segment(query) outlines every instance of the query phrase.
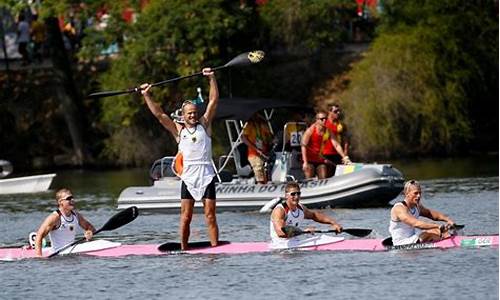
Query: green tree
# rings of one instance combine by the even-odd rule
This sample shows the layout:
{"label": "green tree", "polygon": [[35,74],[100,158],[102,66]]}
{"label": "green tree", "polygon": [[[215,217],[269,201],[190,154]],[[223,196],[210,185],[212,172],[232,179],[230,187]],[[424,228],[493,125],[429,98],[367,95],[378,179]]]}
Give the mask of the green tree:
{"label": "green tree", "polygon": [[478,133],[476,123],[480,120],[478,115],[470,114],[471,109],[477,105],[476,109],[493,117],[484,121],[489,129],[498,132],[490,123],[495,123],[498,128],[498,22],[493,9],[494,1],[467,2],[449,0],[445,1],[387,1],[378,36],[365,56],[350,72],[351,84],[342,97],[351,126],[355,148],[360,156],[398,156],[424,154],[444,154],[457,153],[469,148]]}
{"label": "green tree", "polygon": [[[130,28],[119,57],[112,62],[110,70],[101,76],[102,89],[109,90],[138,86],[141,82],[155,82],[183,75],[199,72],[202,66],[220,64],[231,55],[242,50],[232,47],[240,45],[235,36],[245,30],[252,11],[240,9],[238,4],[221,0],[204,0],[188,1],[176,0],[168,1],[152,0],[140,15],[136,23]],[[138,95],[134,97],[127,96],[102,99],[102,122],[107,126],[110,137],[107,143],[106,155],[122,163],[143,164],[152,160],[152,155],[174,151],[176,145],[149,113]],[[173,111],[182,100],[194,98],[196,85],[190,79],[161,88],[154,88],[154,98],[164,103],[166,111]],[[155,143],[158,138],[170,142]],[[205,84],[204,78],[200,78],[198,82]],[[188,86],[192,92],[184,94],[180,91],[189,91]]]}
{"label": "green tree", "polygon": [[268,2],[259,9],[260,15],[263,21],[264,26],[269,32],[269,40],[273,45],[284,48],[289,50],[300,49],[312,52],[322,48],[337,46],[339,42],[346,39],[348,32],[346,23],[354,13],[356,5],[355,1],[341,0],[317,0],[313,1],[301,0],[275,0]]}

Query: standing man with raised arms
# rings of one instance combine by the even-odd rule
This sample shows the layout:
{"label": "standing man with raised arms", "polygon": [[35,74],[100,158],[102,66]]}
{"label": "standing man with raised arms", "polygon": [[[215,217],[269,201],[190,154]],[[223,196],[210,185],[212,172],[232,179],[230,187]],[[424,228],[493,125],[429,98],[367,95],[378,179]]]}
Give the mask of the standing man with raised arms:
{"label": "standing man with raised arms", "polygon": [[158,120],[172,135],[178,143],[178,150],[183,160],[183,169],[179,175],[182,181],[181,188],[181,209],[180,226],[181,246],[182,250],[187,250],[190,231],[190,225],[193,213],[195,200],[203,201],[205,218],[211,245],[215,247],[218,243],[218,227],[216,217],[215,171],[212,164],[211,123],[215,115],[219,97],[217,82],[213,71],[209,67],[202,70],[203,75],[208,77],[210,86],[209,95],[209,101],[204,115],[199,118],[196,104],[186,100],[181,106],[184,124],[175,123],[163,110],[160,105],[152,100],[149,92],[151,85],[147,83],[141,85],[141,92],[150,111]]}

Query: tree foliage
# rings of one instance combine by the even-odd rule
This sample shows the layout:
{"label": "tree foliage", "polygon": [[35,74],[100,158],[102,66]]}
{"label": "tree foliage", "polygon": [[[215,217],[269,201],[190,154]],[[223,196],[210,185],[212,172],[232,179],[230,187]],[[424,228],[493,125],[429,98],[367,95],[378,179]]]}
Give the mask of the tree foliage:
{"label": "tree foliage", "polygon": [[346,23],[351,19],[356,6],[355,1],[343,0],[318,0],[314,1],[300,0],[276,0],[268,2],[260,8],[259,12],[265,27],[269,30],[270,42],[285,49],[292,50],[298,48],[313,51],[320,48],[336,46],[341,40],[346,38],[347,32],[347,28]]}
{"label": "tree foliage", "polygon": [[[183,0],[164,1],[153,0],[139,16],[137,21],[129,30],[119,57],[112,64],[110,70],[101,77],[102,89],[110,90],[133,87],[145,82],[156,82],[183,75],[199,72],[203,66],[213,66],[221,64],[224,58],[241,50],[232,48],[232,44],[239,45],[234,40],[236,35],[244,30],[249,17],[247,11],[227,1],[214,0],[181,1]],[[102,122],[108,125],[112,143],[108,143],[108,153],[117,157],[131,157],[128,153],[131,149],[114,145],[132,144],[137,135],[124,135],[121,130],[130,130],[126,127],[150,126],[152,122],[144,121],[151,118],[150,113],[146,111],[140,97],[133,97],[127,96],[102,99]],[[195,86],[192,80],[187,80],[154,89],[154,98],[164,103],[166,111],[173,111],[182,100],[195,98]],[[148,153],[141,152],[148,157],[142,157],[132,160],[136,163],[143,163],[143,160],[152,160]],[[121,143],[117,143],[115,135],[121,136]],[[207,84],[203,77],[198,83]],[[127,137],[131,137],[131,141],[123,141]],[[190,88],[192,92],[182,93]]]}
{"label": "tree foliage", "polygon": [[[200,71],[203,66],[215,66],[223,64],[239,53],[255,49],[265,49],[267,61],[255,67],[217,73],[222,96],[285,98],[300,101],[308,100],[313,86],[342,67],[336,64],[338,45],[347,40],[349,27],[356,21],[356,2],[349,0],[274,0],[258,6],[255,1],[209,0],[152,0],[143,8],[140,0],[115,1],[105,0],[43,0],[41,7],[41,16],[64,16],[66,21],[73,14],[87,24],[82,44],[78,51],[79,65],[73,68],[83,95],[90,91],[124,89],[138,86],[141,82],[155,82]],[[362,157],[446,153],[458,152],[472,144],[477,147],[491,147],[490,136],[498,137],[498,18],[494,0],[465,1],[453,0],[434,1],[428,0],[407,1],[385,0],[376,39],[370,49],[348,75],[350,86],[342,96],[348,124],[353,137],[353,147]],[[121,165],[146,165],[158,156],[174,153],[176,146],[173,140],[148,111],[139,94],[95,100],[86,100],[82,108],[94,154]],[[170,113],[183,100],[196,98],[195,87],[202,87],[206,98],[208,85],[204,77],[180,81],[153,89],[153,96]],[[2,124],[9,128],[21,124],[14,113],[22,104],[6,102],[0,113],[8,115]],[[0,0],[0,5],[18,12],[26,8],[24,1]],[[107,11],[109,18],[104,28],[90,25],[98,20],[97,11]],[[131,8],[137,12],[137,22],[126,23],[122,11]],[[112,45],[117,45],[120,53],[110,58],[103,54]],[[214,134],[215,153],[220,154],[219,146],[224,135]],[[64,133],[51,132],[50,140],[67,139]],[[47,116],[54,114],[55,105],[47,109]]]}
{"label": "tree foliage", "polygon": [[475,122],[492,122],[470,114],[471,107],[480,104],[482,113],[490,114],[494,108],[493,121],[498,128],[498,116],[494,116],[498,110],[498,21],[495,16],[492,1],[480,1],[483,5],[453,0],[441,1],[390,1],[386,3],[386,12],[377,37],[364,58],[352,69],[350,86],[343,96],[351,127],[356,151],[363,156],[378,156],[456,153],[462,150],[476,137]]}

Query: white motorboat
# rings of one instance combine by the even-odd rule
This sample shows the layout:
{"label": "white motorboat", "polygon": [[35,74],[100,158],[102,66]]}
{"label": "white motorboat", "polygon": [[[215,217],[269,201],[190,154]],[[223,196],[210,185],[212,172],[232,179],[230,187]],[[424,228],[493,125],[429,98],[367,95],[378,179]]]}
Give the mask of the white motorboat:
{"label": "white motorboat", "polygon": [[[284,188],[287,181],[294,180],[299,182],[302,191],[301,202],[309,208],[338,207],[358,207],[383,206],[399,195],[403,188],[404,178],[401,172],[389,164],[366,164],[338,165],[334,176],[326,179],[313,179],[305,180],[301,167],[300,152],[285,148],[285,136],[280,151],[275,151],[275,157],[269,167],[272,180],[266,184],[256,184],[249,164],[246,158],[246,145],[241,142],[241,136],[248,119],[256,112],[263,110],[269,126],[273,130],[270,122],[274,108],[287,107],[299,107],[303,109],[299,104],[275,100],[230,98],[220,100],[216,118],[224,119],[231,148],[228,154],[219,158],[219,163],[216,188],[218,211],[229,210],[233,211],[254,210],[269,211],[284,194]],[[120,193],[117,204],[119,210],[135,205],[142,210],[176,212],[180,211],[180,180],[172,171],[171,167],[174,157],[168,156],[154,162],[149,174],[153,182],[153,186],[127,187]],[[234,161],[235,172],[229,172],[224,169],[230,160]],[[302,125],[298,122],[289,122],[284,125],[283,132],[287,132],[287,126]],[[203,203],[196,201],[195,210],[200,212]]]}
{"label": "white motorboat", "polygon": [[[46,174],[29,176],[0,179],[0,194],[11,194],[32,193],[43,192],[48,190],[56,174],[52,173],[53,174]],[[0,160],[0,178],[5,177],[12,172],[12,166],[9,162],[4,160]]]}

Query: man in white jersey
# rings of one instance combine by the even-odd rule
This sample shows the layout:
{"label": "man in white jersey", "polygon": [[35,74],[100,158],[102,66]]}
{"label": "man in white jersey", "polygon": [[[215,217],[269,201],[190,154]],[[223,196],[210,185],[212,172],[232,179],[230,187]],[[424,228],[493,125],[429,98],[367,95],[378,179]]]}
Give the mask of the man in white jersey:
{"label": "man in white jersey", "polygon": [[[441,212],[424,207],[421,201],[422,192],[420,183],[414,180],[410,180],[405,183],[404,188],[404,200],[395,204],[391,210],[391,217],[389,229],[392,239],[393,244],[395,246],[408,244],[437,241],[450,236],[449,230],[454,224],[453,220]],[[446,225],[427,222],[420,220],[418,216],[423,216],[435,221],[442,221],[447,223]]]}
{"label": "man in white jersey", "polygon": [[[285,194],[286,200],[276,206],[273,210],[271,215],[270,234],[273,242],[280,243],[280,239],[284,239],[288,238],[287,234],[281,230],[285,226],[291,226],[300,227],[304,219],[311,219],[319,223],[330,224],[335,231],[339,233],[342,232],[342,226],[329,216],[318,211],[309,210],[301,204],[299,202],[301,193],[299,184],[296,182],[288,182],[285,187]],[[313,228],[307,228],[303,231],[308,231],[313,230]]]}
{"label": "man in white jersey", "polygon": [[52,213],[46,218],[37,231],[35,243],[35,251],[37,256],[42,257],[42,240],[48,234],[51,241],[51,246],[53,251],[56,251],[65,246],[71,243],[75,240],[76,230],[78,226],[84,230],[84,234],[87,241],[91,239],[95,230],[94,226],[79,213],[75,211],[75,204],[73,194],[69,189],[64,188],[57,191],[55,197],[58,205],[58,209]]}
{"label": "man in white jersey", "polygon": [[190,225],[192,218],[195,200],[203,200],[204,212],[211,246],[216,246],[218,242],[218,228],[216,214],[215,171],[212,164],[211,123],[215,115],[219,97],[217,82],[213,71],[209,67],[202,70],[203,75],[208,77],[210,86],[209,95],[209,101],[204,115],[198,119],[197,107],[193,102],[185,101],[182,105],[182,112],[184,123],[176,123],[164,112],[160,105],[152,100],[149,92],[151,85],[146,83],[141,86],[141,92],[149,109],[159,121],[174,137],[178,143],[179,154],[182,155],[182,169],[179,175],[182,181],[181,188],[181,211],[180,226],[181,246],[182,250],[187,250],[190,231]]}

